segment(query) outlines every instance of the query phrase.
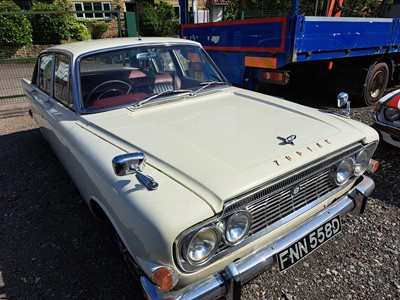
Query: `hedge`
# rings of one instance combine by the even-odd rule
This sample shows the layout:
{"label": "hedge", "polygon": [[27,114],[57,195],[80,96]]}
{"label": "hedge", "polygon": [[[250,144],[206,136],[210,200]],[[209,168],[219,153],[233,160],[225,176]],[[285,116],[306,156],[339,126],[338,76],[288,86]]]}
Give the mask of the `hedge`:
{"label": "hedge", "polygon": [[[0,45],[18,46],[27,45],[32,43],[32,27],[30,22],[27,16],[23,15],[0,15]],[[11,1],[7,0],[0,0],[0,12],[19,11],[20,9],[16,4]]]}

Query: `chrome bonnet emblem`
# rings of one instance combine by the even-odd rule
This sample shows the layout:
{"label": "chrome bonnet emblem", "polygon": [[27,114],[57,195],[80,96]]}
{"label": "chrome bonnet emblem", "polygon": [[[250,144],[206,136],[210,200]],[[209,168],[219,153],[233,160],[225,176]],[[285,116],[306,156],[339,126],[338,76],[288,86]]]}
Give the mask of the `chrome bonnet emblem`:
{"label": "chrome bonnet emblem", "polygon": [[294,145],[294,140],[296,139],[296,135],[291,135],[285,138],[278,136],[277,138],[283,142],[281,143],[279,144],[282,145],[289,144]]}
{"label": "chrome bonnet emblem", "polygon": [[296,186],[292,188],[291,193],[291,194],[293,197],[298,195],[300,193],[301,189],[300,185],[296,185]]}

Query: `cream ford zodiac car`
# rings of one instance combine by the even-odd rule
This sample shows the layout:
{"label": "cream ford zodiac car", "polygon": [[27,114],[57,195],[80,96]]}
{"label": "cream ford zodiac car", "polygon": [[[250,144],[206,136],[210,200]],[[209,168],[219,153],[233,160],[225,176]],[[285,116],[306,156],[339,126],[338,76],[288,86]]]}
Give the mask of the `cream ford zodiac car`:
{"label": "cream ford zodiac car", "polygon": [[[199,44],[188,40],[169,38],[122,38],[65,44],[42,51],[38,57],[32,80],[22,79],[25,91],[31,102],[30,114],[37,122],[44,136],[70,175],[93,213],[110,221],[118,234],[120,247],[131,271],[138,275],[148,299],[200,299],[239,298],[243,284],[273,266],[283,272],[341,231],[342,218],[349,213],[356,215],[363,212],[367,198],[375,188],[374,182],[363,173],[376,171],[377,162],[371,159],[379,140],[377,132],[372,128],[348,118],[345,113],[321,111],[269,96],[231,86]],[[347,102],[342,94],[338,102]]]}

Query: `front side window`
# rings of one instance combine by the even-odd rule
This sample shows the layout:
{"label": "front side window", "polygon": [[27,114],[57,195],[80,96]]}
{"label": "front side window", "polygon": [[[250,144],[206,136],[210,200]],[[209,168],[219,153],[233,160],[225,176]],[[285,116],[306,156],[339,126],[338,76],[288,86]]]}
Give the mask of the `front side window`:
{"label": "front side window", "polygon": [[221,84],[221,87],[226,84],[224,77],[201,48],[196,46],[182,45],[162,45],[158,46],[147,46],[133,47],[121,50],[109,51],[84,57],[80,61],[79,67],[80,73],[81,99],[82,99],[81,108],[87,111],[108,109],[125,105],[135,105],[135,103],[152,102],[160,102],[167,97],[172,97],[181,93],[195,94],[197,90],[202,92]]}
{"label": "front side window", "polygon": [[180,63],[182,66],[186,77],[195,79],[203,81],[207,80],[211,80],[211,78],[206,78],[208,73],[205,69],[207,66],[204,62],[202,57],[200,56],[198,52],[192,51],[185,49],[175,50]]}
{"label": "front side window", "polygon": [[53,54],[47,54],[41,56],[38,61],[38,66],[37,70],[38,70],[36,81],[37,86],[43,91],[50,95],[51,95],[51,76],[53,68],[52,69],[53,63]]}

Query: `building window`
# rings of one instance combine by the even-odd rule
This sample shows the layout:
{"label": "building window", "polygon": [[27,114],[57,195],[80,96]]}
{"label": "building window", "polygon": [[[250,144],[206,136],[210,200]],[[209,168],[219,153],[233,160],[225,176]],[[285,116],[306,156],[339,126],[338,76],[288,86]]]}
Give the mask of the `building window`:
{"label": "building window", "polygon": [[[75,11],[80,12],[75,15],[79,19],[94,19],[109,20],[112,18],[110,13],[100,12],[103,11],[111,10],[111,3],[109,2],[74,2],[73,5],[74,5]],[[85,11],[99,11],[97,12],[87,12]]]}

